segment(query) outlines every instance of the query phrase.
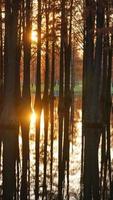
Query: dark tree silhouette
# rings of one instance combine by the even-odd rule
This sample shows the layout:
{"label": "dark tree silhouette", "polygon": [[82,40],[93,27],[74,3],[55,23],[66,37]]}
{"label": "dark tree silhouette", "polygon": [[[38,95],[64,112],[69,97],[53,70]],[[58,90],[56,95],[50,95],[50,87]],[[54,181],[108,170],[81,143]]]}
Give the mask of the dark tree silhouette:
{"label": "dark tree silhouette", "polygon": [[49,72],[50,68],[49,59],[49,11],[50,1],[45,0],[45,12],[46,26],[45,24],[46,28],[46,42],[45,47],[46,45],[45,56],[45,73],[44,88],[43,101],[44,117],[44,170],[43,187],[43,195],[47,195],[47,184],[46,180],[47,176],[47,153],[48,137],[48,125],[49,109]]}
{"label": "dark tree silhouette", "polygon": [[29,192],[29,177],[30,179],[29,170],[29,164],[30,166],[29,159],[29,129],[30,121],[31,103],[30,84],[30,69],[31,51],[31,14],[32,4],[31,0],[26,0],[24,3],[24,1],[22,2],[23,10],[23,50],[24,58],[23,56],[24,70],[23,86],[22,95],[22,111],[21,121],[22,139],[22,170],[21,195],[21,199],[27,199]]}
{"label": "dark tree silhouette", "polygon": [[[106,193],[107,169],[109,176],[109,182],[111,186],[111,172],[110,149],[110,128],[109,130],[110,125],[111,95],[110,89],[111,81],[111,68],[112,62],[111,55],[112,53],[108,29],[109,25],[109,20],[105,13],[106,9],[108,13],[108,9],[109,2],[104,2],[97,0],[96,2],[92,1],[85,1],[86,5],[86,18],[85,25],[84,58],[83,93],[83,136],[84,140],[83,144],[83,150],[82,154],[84,155],[84,168],[82,172],[84,176],[83,179],[84,188],[83,197],[84,200],[93,199],[100,199],[102,194],[102,199],[106,199],[108,195],[106,197]],[[102,190],[100,194],[100,191],[98,161],[98,152],[101,133],[102,133],[102,148],[101,153],[102,151],[101,172],[101,188]],[[96,21],[96,33],[94,36],[95,23]],[[104,49],[103,46],[103,38],[104,40]]]}
{"label": "dark tree silhouette", "polygon": [[35,148],[36,154],[36,172],[35,189],[35,199],[38,199],[39,195],[39,167],[40,155],[39,151],[40,153],[40,125],[41,109],[42,111],[41,106],[42,108],[41,103],[41,18],[42,20],[41,13],[41,0],[39,0],[38,3],[38,17],[37,21],[38,27],[38,36],[37,53],[37,65],[36,82],[36,88],[35,105],[35,110],[37,114],[36,125],[36,144]]}
{"label": "dark tree silhouette", "polygon": [[64,52],[63,54],[64,48],[64,29],[65,13],[65,0],[62,0],[61,3],[61,33],[60,50],[60,73],[59,77],[60,75],[59,86],[59,131],[58,135],[59,133],[59,137],[58,142],[59,142],[58,157],[58,174],[59,172],[58,179],[58,193],[59,199],[62,199],[62,164],[63,158],[62,151],[63,149],[62,150],[63,129],[63,124],[64,110],[63,105],[64,107],[64,89],[63,85],[64,79]]}
{"label": "dark tree silhouette", "polygon": [[15,90],[16,80],[16,68],[17,60],[16,62],[17,54],[17,30],[18,18],[19,2],[15,1],[11,2],[6,0],[5,3],[5,37],[4,58],[4,93],[3,106],[0,118],[0,122],[3,136],[3,198],[4,200],[13,199],[15,196],[16,181],[15,180],[15,171],[17,146],[18,128],[18,118],[16,112],[17,112],[16,105],[16,94]]}
{"label": "dark tree silhouette", "polygon": [[53,9],[52,18],[52,62],[51,77],[51,82],[50,97],[50,116],[51,132],[51,151],[50,149],[51,155],[50,171],[50,180],[51,190],[52,192],[53,176],[53,172],[52,174],[53,168],[53,149],[54,133],[54,90],[55,74],[55,35],[56,37],[55,32],[55,4],[56,2],[54,1],[52,9]]}

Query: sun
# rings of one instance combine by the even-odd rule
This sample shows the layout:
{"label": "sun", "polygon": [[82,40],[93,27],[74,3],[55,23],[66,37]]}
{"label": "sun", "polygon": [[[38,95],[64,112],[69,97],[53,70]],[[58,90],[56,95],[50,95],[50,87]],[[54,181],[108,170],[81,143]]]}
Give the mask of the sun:
{"label": "sun", "polygon": [[36,43],[37,41],[37,31],[35,31],[33,30],[31,34],[31,38],[32,42]]}
{"label": "sun", "polygon": [[[37,118],[37,115],[39,114],[35,113],[34,109],[31,114],[30,119],[31,126],[32,128],[35,127]],[[44,111],[42,110],[40,118],[40,123],[41,135],[45,134],[44,133]]]}
{"label": "sun", "polygon": [[35,112],[33,111],[35,110],[33,110],[30,118],[31,124],[35,124],[36,122],[36,117],[37,117]]}

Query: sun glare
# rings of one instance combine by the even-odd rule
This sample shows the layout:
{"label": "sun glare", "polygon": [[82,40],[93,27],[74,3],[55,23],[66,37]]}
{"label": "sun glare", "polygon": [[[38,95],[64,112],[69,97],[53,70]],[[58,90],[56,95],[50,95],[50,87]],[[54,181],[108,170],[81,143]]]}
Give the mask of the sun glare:
{"label": "sun glare", "polygon": [[42,133],[43,135],[44,129],[44,111],[42,109],[41,115],[41,119],[40,124]]}
{"label": "sun glare", "polygon": [[31,38],[32,42],[37,42],[37,32],[36,31],[32,31]]}
{"label": "sun glare", "polygon": [[[36,122],[37,115],[34,110],[33,110],[31,114],[30,120],[31,122],[31,127],[33,128],[35,126]],[[43,135],[44,131],[44,112],[42,109],[40,123],[41,135]]]}
{"label": "sun glare", "polygon": [[36,114],[33,109],[31,116],[31,121],[30,119],[31,123],[32,124],[36,123]]}

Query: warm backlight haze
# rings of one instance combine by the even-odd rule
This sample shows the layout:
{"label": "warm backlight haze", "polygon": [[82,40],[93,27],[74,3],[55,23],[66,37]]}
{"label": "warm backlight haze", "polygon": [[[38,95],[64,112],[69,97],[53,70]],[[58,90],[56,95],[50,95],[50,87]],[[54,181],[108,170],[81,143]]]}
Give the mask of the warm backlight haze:
{"label": "warm backlight haze", "polygon": [[37,42],[37,32],[33,30],[31,34],[31,38],[32,42],[35,42],[33,43]]}
{"label": "warm backlight haze", "polygon": [[[36,123],[36,119],[38,114],[36,114],[34,110],[33,110],[31,114],[30,121],[32,127],[34,127],[34,126]],[[41,113],[41,117],[40,124],[41,132],[43,135],[44,127],[44,114],[43,109]]]}

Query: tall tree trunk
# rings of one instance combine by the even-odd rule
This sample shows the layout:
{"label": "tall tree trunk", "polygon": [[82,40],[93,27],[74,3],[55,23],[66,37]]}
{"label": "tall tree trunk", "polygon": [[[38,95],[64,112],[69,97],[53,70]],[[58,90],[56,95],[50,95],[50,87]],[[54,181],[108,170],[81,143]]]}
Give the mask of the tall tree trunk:
{"label": "tall tree trunk", "polygon": [[[108,179],[108,184],[110,192],[110,196],[112,196],[111,185],[111,155],[110,151],[111,147],[110,130],[111,110],[112,99],[111,94],[111,83],[112,67],[112,48],[113,36],[111,36],[108,41],[109,41],[108,44],[109,42],[108,49],[109,47],[108,54],[108,66],[106,75],[107,75],[106,93],[105,108],[105,115],[106,131],[106,175],[105,179],[104,183],[105,181],[104,187]],[[105,189],[105,190],[107,194],[106,187]],[[108,178],[107,176],[108,173]],[[105,196],[104,199],[106,198]],[[104,193],[105,195],[105,192]]]}
{"label": "tall tree trunk", "polygon": [[[92,13],[91,9],[95,9],[95,2],[93,1],[86,1],[87,12],[86,15],[86,34],[85,38],[86,42],[85,47],[86,52],[85,57],[85,71],[84,69],[85,76],[84,85],[85,83],[84,90],[84,94],[86,95],[84,99],[85,101],[83,105],[84,107],[83,125],[84,129],[85,141],[84,165],[84,200],[88,200],[94,198],[92,199],[96,200],[100,199],[99,190],[99,180],[98,159],[98,152],[99,142],[101,131],[102,126],[101,121],[100,102],[101,84],[101,74],[102,52],[102,32],[98,30],[104,27],[104,4],[100,4],[102,2],[97,0],[96,19],[96,27],[97,29],[95,53],[94,55],[94,39],[93,35],[94,29],[94,18],[95,20],[94,12]],[[90,105],[89,103],[90,100]]]}
{"label": "tall tree trunk", "polygon": [[36,171],[35,188],[35,199],[37,200],[39,197],[39,165],[40,155],[39,157],[40,153],[39,154],[40,146],[40,125],[41,109],[41,0],[39,0],[38,3],[38,17],[37,21],[38,27],[38,36],[37,53],[37,65],[36,82],[36,88],[35,105],[35,110],[37,115],[36,122],[36,144],[35,148],[36,156]]}
{"label": "tall tree trunk", "polygon": [[[72,43],[71,45],[72,28],[72,14],[73,0],[71,0],[70,16],[69,31],[69,40],[68,37],[68,33],[67,28],[68,24],[67,23],[67,19],[64,20],[66,20],[64,25],[65,31],[65,41],[64,46],[65,44],[65,98],[65,102],[64,121],[64,138],[63,155],[63,173],[62,171],[63,175],[64,176],[62,181],[64,182],[65,176],[65,171],[67,168],[67,198],[69,198],[69,136],[70,128],[69,124],[70,116],[71,96],[70,74],[71,72],[71,49]],[[66,15],[65,18],[67,17]]]}
{"label": "tall tree trunk", "polygon": [[52,63],[51,78],[51,83],[50,98],[50,116],[51,132],[51,151],[50,149],[51,155],[50,170],[50,184],[51,190],[52,192],[53,176],[53,172],[52,174],[53,168],[53,148],[54,132],[54,89],[55,73],[55,29],[54,31],[55,27],[55,2],[54,0],[53,9],[53,19],[52,19],[53,21],[52,30],[53,28],[52,33]]}
{"label": "tall tree trunk", "polygon": [[58,198],[60,199],[64,198],[62,196],[62,167],[63,155],[62,151],[63,153],[63,123],[64,119],[63,121],[64,115],[64,89],[63,85],[64,81],[64,29],[65,13],[65,0],[62,0],[61,3],[61,33],[60,50],[60,70],[59,77],[60,75],[59,86],[59,103],[58,107],[59,111],[59,123],[58,136],[59,134],[58,143]]}
{"label": "tall tree trunk", "polygon": [[3,32],[4,34],[3,29],[3,21],[2,14],[3,10],[2,12],[2,6],[3,6],[1,3],[0,10],[0,20],[1,18],[0,25],[0,110],[3,102],[3,81],[4,83],[3,76],[3,71],[4,69],[3,66],[4,68],[3,55],[4,50],[3,45],[4,41],[4,37]]}
{"label": "tall tree trunk", "polygon": [[16,101],[17,115],[19,120],[18,123],[18,135],[16,143],[16,148],[17,146],[16,153],[16,170],[15,168],[16,172],[16,188],[15,199],[19,199],[20,194],[19,196],[20,187],[19,189],[20,184],[19,182],[20,176],[19,178],[20,172],[20,159],[19,144],[20,146],[19,142],[19,138],[20,130],[19,132],[20,125],[20,121],[21,111],[20,106],[21,108],[21,93],[20,76],[20,68],[21,62],[20,64],[21,58],[21,52],[22,48],[21,41],[21,36],[22,20],[22,10],[21,1],[19,4],[19,8],[18,23],[18,27],[17,44],[17,49],[16,66],[16,78],[15,93]]}
{"label": "tall tree trunk", "polygon": [[21,194],[21,198],[22,200],[25,199],[25,200],[29,198],[29,177],[29,167],[30,163],[29,156],[29,128],[30,122],[31,104],[30,83],[30,68],[31,50],[31,0],[26,0],[23,4],[23,43],[24,63],[24,75],[23,82],[22,101],[22,114],[21,121],[22,139],[22,171]]}
{"label": "tall tree trunk", "polygon": [[46,180],[47,176],[47,153],[48,137],[48,124],[49,108],[49,8],[50,4],[49,6],[50,0],[49,2],[46,0],[45,5],[45,9],[46,25],[46,47],[45,64],[45,72],[44,89],[43,103],[44,113],[44,171],[43,188],[43,195],[47,196],[47,184]]}
{"label": "tall tree trunk", "polygon": [[16,183],[15,180],[16,180],[15,175],[16,153],[15,153],[17,150],[16,143],[18,135],[18,119],[16,113],[17,112],[16,107],[15,87],[16,83],[16,68],[17,48],[17,32],[18,14],[19,2],[15,1],[11,2],[6,0],[5,3],[5,55],[4,78],[4,82],[5,86],[4,91],[4,102],[2,112],[0,118],[0,123],[3,135],[3,199],[6,200],[11,200],[14,198],[15,194]]}
{"label": "tall tree trunk", "polygon": [[[3,105],[3,96],[4,84],[3,75],[4,65],[3,58],[4,46],[3,48],[4,41],[4,37],[3,33],[4,35],[3,26],[3,20],[2,15],[3,9],[2,11],[3,7],[2,3],[1,2],[0,9],[0,20],[1,18],[0,23],[0,113]],[[2,133],[0,130],[0,172],[2,171],[2,167],[1,169],[2,163],[2,158],[1,160],[2,156],[1,154],[2,152],[1,153],[2,147]]]}

